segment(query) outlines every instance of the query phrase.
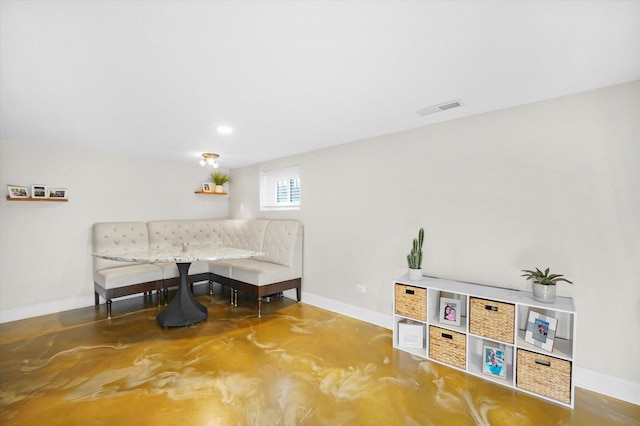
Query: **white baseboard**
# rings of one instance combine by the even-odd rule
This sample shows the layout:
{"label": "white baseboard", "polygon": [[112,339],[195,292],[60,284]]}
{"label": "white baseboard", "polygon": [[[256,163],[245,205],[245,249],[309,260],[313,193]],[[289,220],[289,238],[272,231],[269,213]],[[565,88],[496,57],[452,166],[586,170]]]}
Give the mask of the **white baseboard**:
{"label": "white baseboard", "polygon": [[[630,403],[640,405],[640,384],[612,376],[600,373],[577,366],[575,367],[574,378],[576,387],[582,388]],[[392,329],[393,320],[390,315],[385,315],[319,296],[307,292],[303,294],[303,302],[314,306],[323,309],[360,320],[388,329]]]}
{"label": "white baseboard", "polygon": [[84,296],[76,298],[56,301],[54,301],[10,310],[0,311],[0,323],[4,323],[14,321],[55,313],[81,308],[94,305],[94,296]]}
{"label": "white baseboard", "polygon": [[[575,365],[575,386],[582,388],[637,405],[640,405],[640,384],[580,367]],[[391,315],[386,315],[316,295],[307,292],[303,294],[303,302],[313,306],[379,326],[391,330],[393,322]],[[4,323],[29,318],[86,307],[94,304],[94,296],[86,296],[76,298],[49,302],[10,310],[0,311],[0,323]],[[294,293],[284,295],[295,299]]]}
{"label": "white baseboard", "polygon": [[[89,296],[84,296],[76,298],[49,302],[10,310],[0,311],[0,324],[3,323],[45,315],[55,313],[86,307],[93,306],[95,302],[94,295]],[[137,297],[141,297],[140,293],[119,297],[113,300],[123,300]],[[207,284],[205,281],[194,283],[195,286]],[[104,299],[100,298],[100,303],[105,303]]]}
{"label": "white baseboard", "polygon": [[310,305],[360,320],[388,329],[392,329],[392,317],[344,303],[306,292],[302,296],[302,301]]}
{"label": "white baseboard", "polygon": [[640,405],[640,384],[616,377],[597,372],[576,366],[574,375],[576,386],[614,398],[622,400],[636,405]]}

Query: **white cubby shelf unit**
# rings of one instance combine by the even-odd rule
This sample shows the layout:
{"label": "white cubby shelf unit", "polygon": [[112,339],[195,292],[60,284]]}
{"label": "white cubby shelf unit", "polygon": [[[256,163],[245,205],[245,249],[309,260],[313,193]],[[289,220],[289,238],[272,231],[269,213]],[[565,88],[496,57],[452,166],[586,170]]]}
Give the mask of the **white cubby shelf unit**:
{"label": "white cubby shelf unit", "polygon": [[[407,275],[394,280],[393,303],[393,347],[430,360],[570,408],[574,407],[575,391],[573,379],[577,314],[573,298],[557,297],[554,303],[544,303],[534,300],[531,291],[522,291],[426,276],[420,281],[411,281]],[[525,340],[531,311],[558,320],[551,352]],[[454,299],[459,306],[460,325],[441,321],[440,298]],[[484,359],[489,352],[489,348],[495,348],[503,357],[500,371],[489,372]]]}

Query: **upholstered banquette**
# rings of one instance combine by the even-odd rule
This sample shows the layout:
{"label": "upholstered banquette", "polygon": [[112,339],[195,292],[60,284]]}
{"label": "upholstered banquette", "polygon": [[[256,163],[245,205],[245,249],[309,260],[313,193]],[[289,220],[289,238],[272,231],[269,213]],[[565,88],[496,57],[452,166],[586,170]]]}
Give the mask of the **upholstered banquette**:
{"label": "upholstered banquette", "polygon": [[[259,317],[263,297],[296,288],[297,301],[301,299],[303,228],[300,222],[291,220],[241,219],[211,220],[170,220],[143,222],[106,222],[94,224],[92,230],[93,252],[97,253],[114,250],[136,250],[148,248],[163,248],[205,244],[246,249],[265,253],[264,257],[256,258],[192,263],[189,269],[189,282],[209,281],[210,289],[214,281],[230,288],[231,302],[237,305],[238,290],[257,298]],[[95,303],[99,305],[99,295],[107,302],[107,315],[111,317],[111,299],[136,293],[157,291],[160,302],[162,290],[179,284],[179,273],[175,263],[136,264],[106,260],[94,256],[93,268]]]}

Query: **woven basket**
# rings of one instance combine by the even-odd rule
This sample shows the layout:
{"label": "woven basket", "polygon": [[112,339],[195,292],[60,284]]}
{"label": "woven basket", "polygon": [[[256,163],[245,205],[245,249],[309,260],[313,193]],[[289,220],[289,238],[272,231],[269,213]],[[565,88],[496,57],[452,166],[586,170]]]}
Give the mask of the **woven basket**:
{"label": "woven basket", "polygon": [[426,289],[417,287],[395,284],[395,313],[407,317],[423,321],[426,321],[427,313],[427,300]]}
{"label": "woven basket", "polygon": [[521,349],[517,350],[517,364],[516,383],[517,387],[566,403],[571,403],[571,362]]}
{"label": "woven basket", "polygon": [[515,310],[515,305],[476,298],[470,298],[470,333],[507,343],[514,343],[514,338]]}
{"label": "woven basket", "polygon": [[466,336],[463,334],[433,326],[430,326],[429,333],[429,357],[442,362],[462,369],[466,369]]}

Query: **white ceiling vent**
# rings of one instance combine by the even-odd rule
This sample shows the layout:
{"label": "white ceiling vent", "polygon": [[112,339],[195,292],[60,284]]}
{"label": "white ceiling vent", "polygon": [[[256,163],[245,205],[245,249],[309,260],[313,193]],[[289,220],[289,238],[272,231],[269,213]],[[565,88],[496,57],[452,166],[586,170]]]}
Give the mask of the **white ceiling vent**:
{"label": "white ceiling vent", "polygon": [[417,111],[417,115],[424,116],[431,114],[459,107],[465,104],[459,99],[439,104],[427,107]]}

